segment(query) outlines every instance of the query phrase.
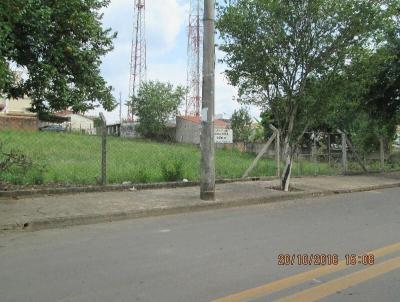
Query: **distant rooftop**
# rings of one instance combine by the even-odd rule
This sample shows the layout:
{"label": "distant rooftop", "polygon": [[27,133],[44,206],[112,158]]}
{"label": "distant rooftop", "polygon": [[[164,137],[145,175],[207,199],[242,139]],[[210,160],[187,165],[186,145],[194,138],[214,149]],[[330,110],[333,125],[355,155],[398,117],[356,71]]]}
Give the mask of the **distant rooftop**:
{"label": "distant rooftop", "polygon": [[64,111],[59,111],[54,113],[54,115],[59,116],[69,116],[74,114],[77,115],[81,116],[85,118],[93,120],[96,119],[96,116],[91,116],[85,115],[81,113],[74,113],[73,111],[69,110],[62,110]]}
{"label": "distant rooftop", "polygon": [[[199,116],[177,116],[177,118],[178,118],[192,122],[196,124],[201,124],[201,120]],[[218,119],[217,119],[215,120],[214,121],[214,125],[217,126],[227,128],[229,127],[229,125],[226,121]]]}

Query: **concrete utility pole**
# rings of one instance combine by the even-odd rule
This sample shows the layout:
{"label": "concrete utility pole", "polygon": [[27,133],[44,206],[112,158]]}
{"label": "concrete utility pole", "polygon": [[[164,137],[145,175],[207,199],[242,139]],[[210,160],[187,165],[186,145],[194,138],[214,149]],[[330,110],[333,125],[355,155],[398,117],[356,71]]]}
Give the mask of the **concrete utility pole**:
{"label": "concrete utility pole", "polygon": [[201,150],[201,173],[200,196],[202,200],[215,200],[215,162],[214,127],[215,75],[215,43],[214,38],[215,24],[215,0],[204,0],[204,31],[203,54],[203,84],[202,89],[201,136],[200,140]]}

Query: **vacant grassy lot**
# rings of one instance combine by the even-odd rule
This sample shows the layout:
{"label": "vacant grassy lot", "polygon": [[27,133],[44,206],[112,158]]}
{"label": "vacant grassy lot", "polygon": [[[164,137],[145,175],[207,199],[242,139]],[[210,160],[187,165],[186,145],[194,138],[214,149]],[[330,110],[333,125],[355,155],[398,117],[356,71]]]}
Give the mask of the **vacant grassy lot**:
{"label": "vacant grassy lot", "polygon": [[[43,173],[39,172],[39,167],[23,176],[13,173],[3,174],[2,177],[5,181],[18,184],[50,183],[67,184],[94,184],[100,173],[100,137],[66,133],[26,132],[2,130],[0,134],[0,141],[4,142],[7,150],[18,149],[32,159],[36,165],[44,167]],[[200,153],[198,147],[190,145],[164,144],[141,140],[133,140],[111,137],[108,141],[108,182],[113,183],[121,183],[125,181],[130,181],[134,183],[143,182],[160,182],[169,180],[166,171],[181,165],[181,177],[190,180],[199,180],[199,172]],[[216,170],[218,178],[236,178],[241,177],[256,155],[243,153],[233,150],[217,150],[216,155]],[[271,176],[276,174],[275,161],[268,159],[262,159],[250,176]],[[326,164],[321,164],[317,167],[308,162],[303,162],[299,170],[294,165],[293,172],[295,176],[301,169],[301,174],[314,174],[317,170],[320,175],[333,173]]]}

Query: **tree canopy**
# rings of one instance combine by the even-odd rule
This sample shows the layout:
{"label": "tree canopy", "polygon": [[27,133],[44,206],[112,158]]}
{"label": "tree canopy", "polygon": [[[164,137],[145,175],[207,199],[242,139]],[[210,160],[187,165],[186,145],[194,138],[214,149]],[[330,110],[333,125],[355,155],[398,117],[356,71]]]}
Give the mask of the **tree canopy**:
{"label": "tree canopy", "polygon": [[[100,75],[101,57],[113,49],[113,40],[117,35],[109,29],[103,29],[101,21],[102,17],[100,10],[109,4],[109,0],[65,0],[61,1],[45,0],[14,0],[14,1],[0,1],[0,93],[13,97],[20,97],[26,95],[33,99],[33,111],[47,111],[71,108],[75,111],[85,111],[99,105],[108,110],[112,110],[115,105],[115,100],[111,93],[112,89]],[[23,74],[20,78],[11,70],[16,67],[23,70]]]}
{"label": "tree canopy", "polygon": [[317,122],[328,107],[323,98],[315,98],[310,91],[320,79],[327,76],[347,63],[355,49],[362,49],[376,46],[385,29],[394,22],[398,13],[399,1],[351,0],[336,1],[326,0],[301,0],[297,1],[281,0],[236,0],[220,7],[217,25],[222,39],[221,49],[225,54],[224,61],[228,67],[226,74],[231,83],[239,88],[239,100],[244,103],[255,104],[266,110],[271,110],[273,117],[281,131],[284,143],[284,157],[286,161],[283,180],[283,186],[287,189],[290,176],[292,156],[299,139],[304,131]]}
{"label": "tree canopy", "polygon": [[389,33],[388,42],[378,53],[384,52],[384,58],[376,67],[376,71],[373,78],[373,83],[369,86],[365,95],[366,107],[369,114],[373,119],[378,121],[382,125],[388,125],[393,128],[400,122],[399,118],[400,108],[400,29],[398,29]]}
{"label": "tree canopy", "polygon": [[231,118],[231,125],[233,132],[233,140],[236,142],[248,142],[251,134],[251,127],[252,119],[249,112],[246,108],[241,108],[239,109],[234,111]]}
{"label": "tree canopy", "polygon": [[166,128],[169,121],[175,118],[179,108],[186,94],[186,90],[180,86],[174,88],[172,84],[159,82],[160,81],[149,81],[143,83],[139,88],[137,96],[134,96],[130,102],[133,112],[138,118],[139,124],[137,128],[138,132],[146,138],[167,139]]}
{"label": "tree canopy", "polygon": [[348,62],[340,67],[327,72],[322,76],[308,81],[307,93],[308,97],[323,101],[323,105],[313,126],[314,130],[321,130],[334,131],[339,128],[347,131],[352,138],[357,141],[358,147],[364,151],[376,151],[379,147],[378,137],[385,137],[389,145],[395,137],[396,128],[399,122],[400,100],[400,71],[399,64],[400,42],[399,30],[393,30],[389,28],[385,35],[383,42],[375,48],[355,48],[349,56]]}

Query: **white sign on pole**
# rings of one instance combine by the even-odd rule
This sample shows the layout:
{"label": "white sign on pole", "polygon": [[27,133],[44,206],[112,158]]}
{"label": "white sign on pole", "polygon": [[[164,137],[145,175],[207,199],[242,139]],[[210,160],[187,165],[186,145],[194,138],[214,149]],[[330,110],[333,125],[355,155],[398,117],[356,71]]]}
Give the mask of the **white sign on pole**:
{"label": "white sign on pole", "polygon": [[233,131],[232,129],[228,129],[214,128],[214,139],[215,143],[219,143],[226,144],[233,143]]}
{"label": "white sign on pole", "polygon": [[208,114],[208,108],[202,108],[201,115],[201,121],[203,122],[207,122]]}

